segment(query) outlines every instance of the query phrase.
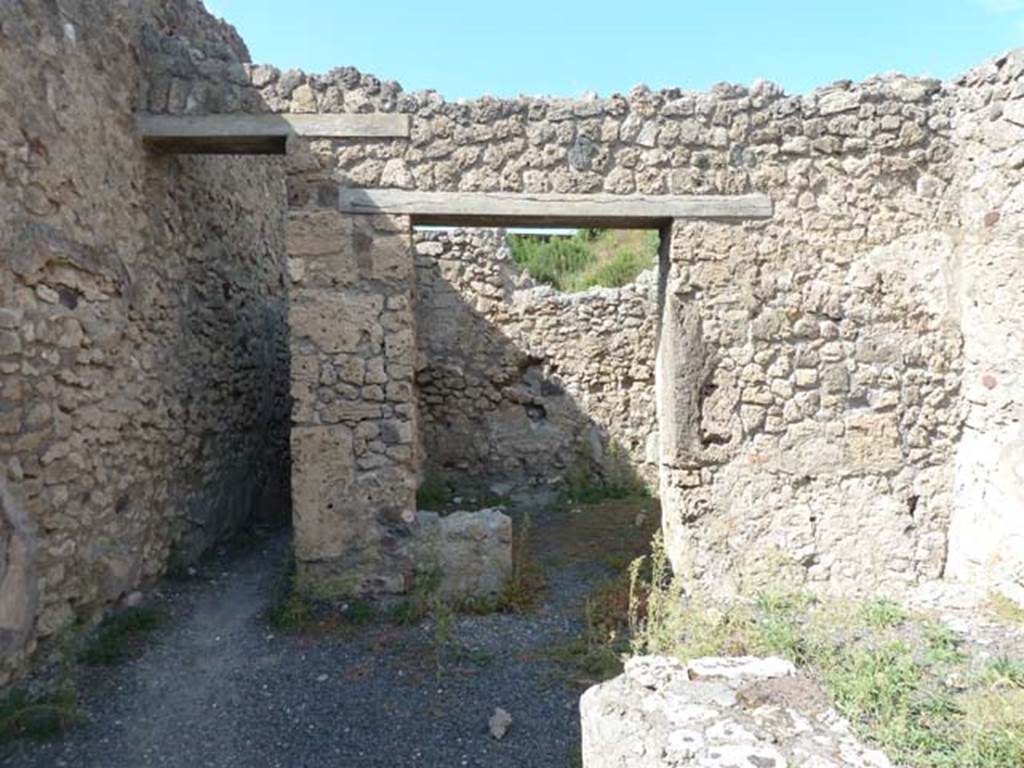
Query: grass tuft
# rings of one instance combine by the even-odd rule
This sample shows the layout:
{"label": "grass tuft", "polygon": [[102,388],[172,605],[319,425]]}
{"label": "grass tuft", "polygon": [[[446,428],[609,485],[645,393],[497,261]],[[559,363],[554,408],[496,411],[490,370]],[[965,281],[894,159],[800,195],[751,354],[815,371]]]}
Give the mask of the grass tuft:
{"label": "grass tuft", "polygon": [[907,611],[894,601],[883,598],[868,601],[860,607],[861,617],[868,626],[875,629],[887,629],[896,627],[904,623],[909,617]]}
{"label": "grass tuft", "polygon": [[94,633],[85,640],[77,655],[77,661],[87,665],[109,665],[121,662],[132,656],[137,650],[141,642],[163,623],[165,616],[159,609],[151,606],[135,606],[112,614],[103,619]]}
{"label": "grass tuft", "polygon": [[529,556],[530,546],[531,522],[529,514],[524,514],[520,521],[519,530],[513,541],[512,556],[512,572],[510,577],[494,600],[494,610],[507,613],[524,613],[534,609],[546,590],[547,580],[543,567]]}
{"label": "grass tuft", "polygon": [[820,600],[794,590],[762,590],[726,603],[707,603],[700,596],[687,595],[669,571],[660,537],[656,537],[651,555],[632,564],[629,612],[632,651],[636,653],[662,653],[687,658],[706,655],[779,655],[790,659],[820,679],[836,706],[864,738],[882,749],[897,763],[918,768],[1021,768],[1024,764],[1024,659],[1000,658],[974,673],[960,636],[941,623],[920,620],[892,601],[878,599],[859,604]]}
{"label": "grass tuft", "polygon": [[12,690],[0,697],[0,745],[19,739],[29,739],[41,741],[57,737],[81,719],[77,693],[72,685],[62,685],[52,697],[33,697],[21,689]]}
{"label": "grass tuft", "polygon": [[985,606],[988,613],[996,619],[1005,623],[1024,626],[1024,607],[1004,594],[992,590],[988,596]]}
{"label": "grass tuft", "polygon": [[45,695],[33,695],[22,689],[10,689],[0,695],[0,745],[19,739],[29,739],[41,741],[61,736],[68,728],[84,719],[74,678],[74,663],[77,659],[77,631],[69,630],[64,634],[61,644],[59,671],[55,689]]}

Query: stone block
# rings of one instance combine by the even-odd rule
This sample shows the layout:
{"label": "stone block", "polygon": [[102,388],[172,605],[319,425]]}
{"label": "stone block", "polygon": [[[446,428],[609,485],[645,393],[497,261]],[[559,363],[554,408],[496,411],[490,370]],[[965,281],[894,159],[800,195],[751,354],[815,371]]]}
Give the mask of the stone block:
{"label": "stone block", "polygon": [[413,529],[416,568],[425,574],[436,573],[440,578],[439,593],[448,598],[465,598],[493,596],[500,590],[512,573],[512,520],[497,507],[473,512],[463,511],[444,516],[431,512],[418,511]]}
{"label": "stone block", "polygon": [[393,222],[382,223],[383,217],[355,216],[351,244],[352,252],[362,277],[366,279],[388,280],[403,284],[407,283],[411,280],[415,258],[408,231],[394,230]]}
{"label": "stone block", "polygon": [[865,412],[846,415],[845,422],[846,469],[851,473],[866,471],[884,472],[897,469],[900,465],[903,459],[899,443],[899,436],[897,418],[894,412]]}
{"label": "stone block", "polygon": [[373,352],[379,350],[384,340],[384,335],[379,323],[379,317],[383,307],[383,297],[355,290],[303,290],[295,295],[289,309],[290,332],[293,346],[303,340],[308,340],[325,353],[348,353]]}
{"label": "stone block", "polygon": [[622,675],[587,690],[580,699],[583,768],[674,768],[678,766],[832,766],[836,768],[892,768],[886,755],[861,743],[848,723],[833,710],[825,693],[811,679],[795,674],[791,664],[780,659],[702,659],[685,663],[668,657],[646,656],[628,660]]}
{"label": "stone block", "polygon": [[294,426],[291,435],[292,475],[292,498],[296,556],[302,560],[321,560],[343,555],[349,543],[362,533],[353,528],[364,521],[352,515],[350,491],[353,483],[354,461],[351,432],[346,426]]}
{"label": "stone block", "polygon": [[292,257],[316,257],[342,253],[351,248],[352,228],[352,217],[331,210],[304,211],[297,210],[289,213],[287,227],[287,254]]}

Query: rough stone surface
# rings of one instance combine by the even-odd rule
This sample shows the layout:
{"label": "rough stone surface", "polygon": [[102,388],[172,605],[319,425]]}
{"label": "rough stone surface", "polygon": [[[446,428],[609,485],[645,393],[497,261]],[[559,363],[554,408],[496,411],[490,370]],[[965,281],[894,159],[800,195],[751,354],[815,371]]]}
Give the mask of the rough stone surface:
{"label": "rough stone surface", "polygon": [[[783,578],[841,589],[869,590],[882,583],[909,583],[943,574],[953,493],[952,466],[962,421],[962,346],[955,286],[958,212],[949,191],[957,171],[952,123],[960,85],[892,77],[794,98],[769,85],[723,87],[706,94],[636,89],[626,96],[576,101],[528,98],[448,103],[431,93],[403,93],[395,86],[342,69],[325,76],[300,76],[333,105],[324,110],[408,112],[412,121],[412,140],[348,143],[321,141],[297,145],[289,160],[290,201],[311,216],[342,186],[414,185],[419,190],[485,190],[673,194],[766,192],[774,199],[775,215],[764,223],[676,222],[669,233],[656,371],[659,415],[659,467],[668,547],[674,566],[687,580],[730,592],[738,582]],[[471,466],[501,455],[488,434],[446,448],[471,454],[453,461]],[[444,414],[450,394],[422,408],[424,423],[457,424],[455,434],[467,434],[472,417]],[[498,301],[500,286],[476,279],[476,312],[514,312]],[[432,246],[416,255],[420,267],[474,274]],[[273,110],[293,108],[278,85],[267,85],[261,93]],[[572,462],[572,450],[554,452],[556,462]],[[435,446],[439,441],[425,425],[421,436]],[[421,352],[435,342],[421,330]],[[464,291],[449,292],[448,301],[463,301]]]}
{"label": "rough stone surface", "polygon": [[198,2],[49,2],[17,0],[4,3],[0,21],[0,685],[57,646],[56,637],[76,621],[87,622],[106,606],[163,571],[172,557],[188,561],[253,518],[287,517],[287,350],[284,269],[284,172],[279,159],[149,158],[132,132],[131,116],[155,66],[189,68],[246,56],[235,32],[206,14]]}
{"label": "rough stone surface", "polygon": [[308,212],[293,210],[288,219],[288,257],[291,282],[289,312],[292,393],[293,511],[296,526],[295,549],[300,580],[321,594],[396,593],[410,589],[416,566],[408,542],[415,519],[416,466],[415,459],[416,401],[412,382],[415,358],[414,273],[407,217],[350,217],[331,211]]}
{"label": "rough stone surface", "polygon": [[428,511],[418,512],[411,545],[416,548],[412,556],[418,571],[439,576],[437,591],[443,597],[456,599],[493,596],[499,592],[512,573],[512,520],[498,508],[473,512],[462,511],[442,516]]}
{"label": "rough stone surface", "polygon": [[450,232],[423,231],[415,233],[417,346],[416,379],[419,405],[421,474],[434,481],[494,495],[535,498],[560,492],[570,480],[657,485],[657,433],[653,386],[658,309],[656,271],[645,273],[634,283],[619,289],[594,289],[570,295],[537,285],[518,269],[500,230],[459,230]]}
{"label": "rough stone surface", "polygon": [[[287,483],[287,340],[291,350],[293,445],[306,459],[294,465],[299,575],[329,589],[390,592],[408,589],[417,565],[408,556],[421,444],[439,437],[416,423],[444,412],[445,402],[423,404],[416,385],[429,335],[417,331],[417,282],[434,254],[417,251],[407,217],[341,216],[336,209],[338,187],[392,187],[414,190],[666,194],[763,192],[773,199],[774,216],[759,222],[676,221],[671,226],[658,285],[657,355],[652,389],[646,351],[609,357],[638,363],[636,374],[619,371],[622,394],[598,406],[596,373],[548,343],[544,323],[512,322],[527,352],[539,346],[545,361],[523,388],[504,385],[486,424],[519,388],[526,406],[507,411],[534,424],[533,376],[554,381],[553,360],[578,413],[553,451],[569,467],[590,418],[595,456],[619,439],[632,467],[650,472],[649,401],[658,407],[657,465],[668,549],[675,570],[691,583],[726,592],[746,583],[779,579],[860,593],[949,575],[1024,598],[1022,434],[1021,224],[1024,54],[1014,50],[950,82],[890,75],[792,97],[770,83],[717,86],[707,93],[647,89],[578,100],[527,97],[450,102],[345,67],[321,76],[251,64],[238,34],[191,1],[121,3],[15,0],[0,18],[0,449],[7,486],[0,523],[2,684],[38,645],[164,569],[173,551],[187,558],[276,502]],[[130,128],[139,109],[176,114],[231,112],[399,112],[411,116],[410,139],[290,140],[287,159],[148,157]],[[590,307],[630,306],[636,296],[560,302],[532,294],[538,319],[558,306],[567,327],[603,334]],[[517,311],[489,303],[496,284],[454,285],[483,318]],[[481,438],[473,456],[455,461],[480,466],[501,455],[501,445]],[[290,205],[287,266],[281,261],[283,200]],[[508,470],[532,483],[539,475],[521,461]]]}
{"label": "rough stone surface", "polygon": [[489,719],[488,724],[490,733],[494,739],[499,740],[504,738],[512,724],[512,717],[505,709],[498,707]]}
{"label": "rough stone surface", "polygon": [[[829,706],[828,700],[814,682],[794,674],[792,666],[778,659],[699,659],[687,664],[664,657],[638,657],[628,660],[623,675],[587,690],[580,700],[583,768],[667,768],[671,766],[786,768],[888,768],[892,765],[882,753],[864,746],[853,733],[849,724]],[[716,670],[727,673],[719,676],[704,676]]]}
{"label": "rough stone surface", "polygon": [[[979,293],[1015,296],[1018,206],[1014,174],[1024,162],[1017,149],[1020,54],[1013,52],[952,83],[890,75],[792,97],[770,83],[722,86],[705,93],[637,88],[627,94],[578,101],[527,97],[447,103],[434,92],[412,93],[349,69],[265,85],[260,93],[271,110],[294,110],[289,89],[308,82],[322,111],[401,112],[411,116],[411,140],[300,143],[289,158],[290,202],[307,213],[334,201],[338,187],[393,186],[420,190],[646,194],[767,192],[775,207],[771,220],[758,222],[675,221],[660,279],[660,329],[655,370],[660,484],[668,551],[676,572],[690,583],[726,593],[746,584],[780,579],[833,590],[865,592],[955,574],[1020,592],[1019,480],[1013,466],[1020,425],[1016,313],[971,299]],[[477,435],[476,453],[494,456],[491,438]],[[988,524],[992,535],[972,536],[977,524]],[[424,407],[425,423],[446,405]]]}

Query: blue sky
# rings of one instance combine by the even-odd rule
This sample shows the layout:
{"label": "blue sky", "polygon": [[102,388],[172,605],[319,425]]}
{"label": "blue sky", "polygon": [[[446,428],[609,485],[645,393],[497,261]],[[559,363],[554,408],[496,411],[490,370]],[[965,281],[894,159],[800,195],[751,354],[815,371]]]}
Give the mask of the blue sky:
{"label": "blue sky", "polygon": [[795,94],[841,79],[859,80],[871,74],[895,71],[948,78],[1008,48],[1024,45],[1024,0],[677,0],[625,1],[504,0],[377,0],[373,3],[345,0],[205,0],[208,7],[235,25],[246,39],[254,61],[319,72],[348,64],[386,79],[398,80],[407,91],[433,87],[451,100],[481,95],[514,96],[520,93],[574,96],[591,89],[605,96],[643,82],[654,88],[673,86],[702,90],[721,80],[748,84],[760,76],[776,81]]}

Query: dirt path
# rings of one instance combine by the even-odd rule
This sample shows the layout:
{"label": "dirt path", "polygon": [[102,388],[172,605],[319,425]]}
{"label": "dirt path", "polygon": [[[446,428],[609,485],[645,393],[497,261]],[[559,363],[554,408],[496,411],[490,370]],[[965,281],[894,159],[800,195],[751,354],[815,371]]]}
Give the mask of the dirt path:
{"label": "dirt path", "polygon": [[[520,766],[565,768],[574,764],[579,739],[578,692],[545,652],[580,631],[580,609],[590,588],[606,572],[591,554],[596,547],[572,527],[579,522],[564,514],[539,527],[549,586],[542,607],[526,615],[461,616],[457,621],[439,668],[431,622],[405,628],[382,621],[316,637],[276,633],[264,620],[287,550],[287,536],[278,536],[205,564],[191,580],[161,584],[161,602],[170,618],[139,658],[120,666],[85,675],[81,688],[86,722],[73,728],[58,742],[17,744],[0,762],[5,767],[141,768],[150,766],[223,767],[406,766]],[[511,713],[514,724],[505,739],[496,742],[487,731],[487,718],[499,706]],[[632,525],[635,511],[615,515],[616,524]]]}

